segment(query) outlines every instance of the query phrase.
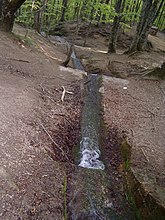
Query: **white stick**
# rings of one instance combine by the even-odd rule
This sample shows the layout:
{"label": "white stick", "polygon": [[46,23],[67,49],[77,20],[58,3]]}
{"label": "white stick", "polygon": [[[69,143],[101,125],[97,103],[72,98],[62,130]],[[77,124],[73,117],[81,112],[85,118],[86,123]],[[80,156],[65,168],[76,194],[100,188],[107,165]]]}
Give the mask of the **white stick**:
{"label": "white stick", "polygon": [[62,86],[63,90],[61,98],[62,103],[64,100],[64,99],[66,91],[64,86]]}

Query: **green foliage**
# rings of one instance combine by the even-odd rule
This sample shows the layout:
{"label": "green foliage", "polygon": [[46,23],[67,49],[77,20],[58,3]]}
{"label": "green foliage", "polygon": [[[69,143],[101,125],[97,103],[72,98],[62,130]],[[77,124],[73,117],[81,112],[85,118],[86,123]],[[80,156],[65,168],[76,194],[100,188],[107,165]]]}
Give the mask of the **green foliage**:
{"label": "green foliage", "polygon": [[[21,23],[29,27],[33,27],[36,26],[36,22],[40,23],[40,31],[48,32],[50,29],[54,29],[55,27],[60,21],[63,8],[63,0],[50,0],[46,1],[42,0],[27,0],[22,6],[18,13],[16,20]],[[102,23],[100,22],[108,23],[112,22],[114,18],[117,14],[115,12],[115,6],[116,0],[111,0],[107,5],[105,0],[68,0],[66,9],[65,14],[65,21],[75,21],[79,19],[89,22],[96,23]],[[142,0],[126,0],[125,5],[124,11],[121,15],[122,17],[122,24],[124,28],[128,28],[133,25],[136,25],[139,19],[141,11],[142,4]],[[165,3],[160,11],[155,23],[160,29],[165,29],[165,9],[164,11]],[[38,16],[38,20],[35,18]]]}
{"label": "green foliage", "polygon": [[137,208],[135,200],[133,197],[132,193],[130,191],[125,194],[125,195],[128,202],[132,208],[136,217],[137,220],[142,220],[142,217],[139,209]]}
{"label": "green foliage", "polygon": [[66,196],[67,190],[67,178],[65,174],[64,176],[64,180],[63,193],[64,203],[64,207],[63,214],[64,220],[67,220],[67,194]]}
{"label": "green foliage", "polygon": [[18,40],[24,44],[25,44],[29,46],[35,46],[36,45],[36,41],[35,43],[34,39],[30,38],[32,37],[20,35],[16,34],[14,34],[14,37]]}

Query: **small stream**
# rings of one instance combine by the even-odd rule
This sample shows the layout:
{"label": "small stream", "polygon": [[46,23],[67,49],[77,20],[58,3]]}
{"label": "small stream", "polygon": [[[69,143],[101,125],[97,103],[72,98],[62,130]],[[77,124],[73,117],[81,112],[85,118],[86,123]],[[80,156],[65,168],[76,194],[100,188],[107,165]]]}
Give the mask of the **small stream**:
{"label": "small stream", "polygon": [[[99,139],[100,117],[100,113],[101,99],[99,89],[101,82],[101,78],[102,77],[97,74],[88,74],[86,81],[84,84],[84,105],[82,114],[81,133],[80,152],[81,156],[79,166],[82,167],[90,169],[99,169],[104,170],[105,168],[103,162],[99,160],[100,155],[101,153],[99,149]],[[80,61],[77,57],[74,50],[72,51],[71,57],[73,64],[74,68],[84,71],[84,67],[82,65]]]}
{"label": "small stream", "polygon": [[82,114],[81,134],[82,138],[80,144],[80,149],[81,157],[80,161],[79,166],[86,168],[95,169],[99,169],[104,170],[105,168],[103,162],[99,160],[100,155],[101,153],[99,148],[99,144],[100,114],[101,99],[99,90],[101,78],[99,75],[95,74],[90,74],[88,76],[86,84],[84,85],[85,89],[84,106]]}
{"label": "small stream", "polygon": [[[101,116],[101,95],[100,91],[102,80],[102,76],[97,74],[88,74],[84,80],[83,87],[83,106],[81,124],[81,139],[79,147],[79,156],[78,167],[75,173],[74,179],[74,183],[72,187],[73,193],[71,202],[69,203],[69,207],[71,215],[71,220],[97,220],[106,219],[104,220],[112,219],[116,220],[118,219],[133,220],[134,218],[132,214],[130,218],[130,213],[129,209],[124,200],[120,194],[120,190],[117,190],[115,185],[118,184],[115,180],[114,171],[110,169],[113,172],[109,175],[105,169],[105,165],[102,160],[101,162],[100,155],[101,157],[100,144],[101,120],[103,120]],[[121,205],[123,210],[124,208],[124,213],[120,215],[120,214],[115,212],[116,208],[114,209],[113,207],[115,203],[113,196],[111,196],[109,192],[109,188],[115,189],[115,198],[117,195],[117,207]],[[74,68],[81,70],[85,70],[84,69],[80,61],[77,57],[75,51],[72,51],[71,57]],[[111,187],[110,185],[109,180],[111,180]]]}
{"label": "small stream", "polygon": [[[83,92],[83,106],[81,116],[81,137],[79,145],[75,149],[76,153],[75,157],[77,165],[69,181],[67,209],[68,214],[67,219],[74,220],[111,220],[109,219],[118,220],[134,220],[133,214],[129,215],[130,211],[128,205],[124,205],[127,203],[120,190],[121,184],[116,181],[117,177],[110,163],[110,167],[108,163],[112,159],[108,157],[113,153],[114,150],[111,152],[104,147],[100,145],[102,136],[101,131],[102,120],[101,109],[101,95],[100,90],[102,82],[102,76],[98,74],[88,74],[86,77],[84,73],[84,78],[82,82]],[[79,70],[84,71],[84,68],[73,49],[71,56],[71,60],[74,68]],[[59,37],[58,40],[67,46],[71,45],[63,38]],[[104,142],[109,148],[109,143]],[[110,140],[114,137],[110,136]],[[102,155],[100,154],[102,149]]]}

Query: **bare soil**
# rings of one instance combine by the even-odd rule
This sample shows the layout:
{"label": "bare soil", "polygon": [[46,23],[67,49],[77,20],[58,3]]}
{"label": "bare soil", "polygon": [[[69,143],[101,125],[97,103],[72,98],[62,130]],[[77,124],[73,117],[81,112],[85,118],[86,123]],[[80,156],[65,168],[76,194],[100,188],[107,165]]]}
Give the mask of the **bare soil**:
{"label": "bare soil", "polygon": [[[64,215],[66,194],[65,190],[66,178],[69,184],[70,173],[75,166],[72,154],[72,148],[79,140],[81,102],[79,89],[82,74],[70,68],[64,68],[59,65],[66,56],[66,46],[56,40],[52,43],[29,29],[28,38],[23,38],[26,34],[26,29],[15,25],[14,33],[23,37],[11,36],[0,33],[0,88],[1,92],[0,101],[0,144],[1,148],[0,155],[0,182],[1,188],[0,219],[4,220],[33,219],[53,219],[62,220]],[[144,70],[153,68],[165,61],[164,53],[165,49],[164,35],[149,38],[155,46],[152,52],[137,53],[131,56],[120,54],[124,52],[128,45],[121,46],[123,39],[119,42],[117,54],[107,55],[107,40],[99,33],[95,33],[87,38],[87,47],[81,47],[82,37],[76,49],[77,53],[81,58],[84,65],[89,72],[96,72],[100,71],[105,74],[103,78],[104,88],[103,102],[104,106],[104,117],[110,132],[115,130],[118,134],[124,132],[132,143],[132,162],[142,170],[145,165],[160,187],[165,187],[165,150],[164,146],[165,138],[164,134],[165,126],[164,120],[165,116],[164,108],[165,96],[165,81],[154,77],[141,77]],[[115,150],[109,153],[109,158],[113,155],[114,161],[115,170],[121,170],[121,161],[115,158]],[[63,87],[70,92],[65,94],[64,101],[61,101]],[[121,181],[117,173],[117,182]]]}
{"label": "bare soil", "polygon": [[[59,67],[60,62],[65,56],[60,50],[33,32],[31,32],[30,44],[33,41],[33,46],[28,45],[16,37],[6,35],[1,32],[0,39],[0,88],[1,92],[0,103],[0,122],[1,126],[0,133],[0,144],[1,148],[0,155],[0,180],[1,190],[0,219],[18,219],[63,219],[64,213],[65,190],[63,189],[66,181],[66,174],[68,171],[67,165],[72,168],[72,159],[66,151],[70,151],[69,146],[75,142],[74,132],[78,131],[76,121],[78,117],[78,104],[73,105],[77,91],[76,87],[77,83],[81,78],[81,74],[77,74],[73,71],[65,68],[61,69]],[[65,146],[62,142],[69,132],[72,138],[68,142]],[[68,91],[73,93],[66,93],[62,103],[61,96],[63,91],[62,86]],[[19,31],[19,34],[24,34],[25,30],[21,28],[16,28],[15,32]],[[72,120],[69,119],[70,115],[72,115]],[[62,133],[59,135],[59,128]],[[63,149],[66,145],[68,149]],[[57,143],[55,147],[55,140]]]}
{"label": "bare soil", "polygon": [[[125,133],[132,147],[132,157],[131,159],[133,166],[143,170],[145,166],[149,174],[162,189],[165,187],[165,150],[164,146],[165,138],[164,132],[165,126],[165,113],[164,109],[165,95],[165,79],[162,80],[156,76],[152,76],[144,75],[147,71],[160,66],[165,60],[165,35],[159,32],[156,37],[149,35],[149,39],[152,43],[154,47],[152,51],[146,52],[140,52],[129,55],[123,54],[128,48],[129,42],[125,41],[125,45],[122,44],[123,40],[119,35],[117,50],[117,54],[111,54],[107,55],[107,51],[108,43],[102,34],[92,34],[92,37],[88,37],[87,40],[88,47],[85,48],[80,46],[77,47],[78,54],[82,59],[87,70],[92,73],[102,72],[104,76],[103,80],[105,89],[103,99],[104,106],[105,122],[112,128],[117,129],[120,134]],[[125,34],[130,39],[134,32],[134,30]]]}

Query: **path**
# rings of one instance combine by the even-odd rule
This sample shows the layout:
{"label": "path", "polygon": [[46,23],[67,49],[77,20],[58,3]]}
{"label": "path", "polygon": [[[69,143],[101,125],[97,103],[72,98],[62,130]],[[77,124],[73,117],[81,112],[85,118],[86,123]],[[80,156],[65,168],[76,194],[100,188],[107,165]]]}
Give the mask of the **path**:
{"label": "path", "polygon": [[[47,142],[40,139],[40,135],[42,131],[40,124],[44,117],[44,115],[47,110],[44,106],[44,102],[40,94],[41,86],[49,88],[59,89],[63,85],[65,85],[80,78],[70,72],[63,71],[59,69],[59,62],[65,56],[59,53],[55,54],[56,48],[51,46],[48,42],[43,42],[43,46],[40,37],[35,39],[40,52],[10,37],[7,37],[1,33],[0,38],[0,91],[1,93],[0,100],[0,182],[1,188],[0,219],[4,220],[33,219],[49,219],[58,220],[63,219],[63,186],[65,173],[63,167],[60,163],[53,161],[44,148]],[[60,99],[61,92],[54,98]],[[56,105],[57,110],[62,107]],[[53,59],[53,57],[59,59]]]}

